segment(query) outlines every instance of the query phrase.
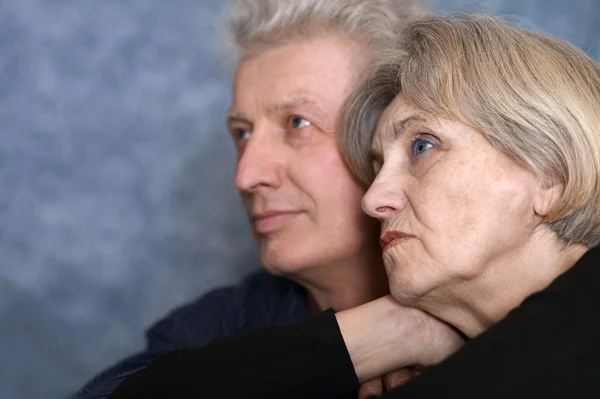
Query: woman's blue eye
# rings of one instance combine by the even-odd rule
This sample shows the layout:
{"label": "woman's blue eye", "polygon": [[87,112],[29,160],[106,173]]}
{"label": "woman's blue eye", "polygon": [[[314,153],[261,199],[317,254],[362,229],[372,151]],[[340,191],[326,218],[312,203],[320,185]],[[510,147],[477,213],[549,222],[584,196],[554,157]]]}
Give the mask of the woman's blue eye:
{"label": "woman's blue eye", "polygon": [[437,146],[437,145],[427,140],[418,138],[413,141],[412,146],[412,150],[413,156],[417,157],[421,155],[428,150],[432,148]]}
{"label": "woman's blue eye", "polygon": [[295,116],[290,118],[290,123],[292,128],[296,129],[301,128],[308,126],[310,126],[311,123],[306,119],[301,117]]}

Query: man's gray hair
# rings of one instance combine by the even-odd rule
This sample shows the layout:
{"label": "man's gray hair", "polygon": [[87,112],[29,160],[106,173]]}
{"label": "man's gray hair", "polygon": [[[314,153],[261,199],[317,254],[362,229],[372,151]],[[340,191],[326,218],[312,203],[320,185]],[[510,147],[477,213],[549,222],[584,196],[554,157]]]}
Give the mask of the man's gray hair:
{"label": "man's gray hair", "polygon": [[271,48],[277,47],[298,40],[312,38],[325,35],[344,35],[365,43],[371,51],[371,56],[397,40],[398,36],[407,23],[425,14],[427,9],[421,0],[233,0],[225,11],[223,24],[225,40],[225,51],[230,63],[237,67],[243,59],[259,54]]}

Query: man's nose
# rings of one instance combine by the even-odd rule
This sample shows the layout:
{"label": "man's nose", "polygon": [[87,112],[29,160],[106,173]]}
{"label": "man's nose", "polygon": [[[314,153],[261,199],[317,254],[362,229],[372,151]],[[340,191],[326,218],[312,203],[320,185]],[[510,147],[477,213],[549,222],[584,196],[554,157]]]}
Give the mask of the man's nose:
{"label": "man's nose", "polygon": [[283,164],[282,153],[280,146],[277,143],[276,137],[267,131],[257,131],[255,130],[250,137],[238,162],[236,174],[236,186],[239,191],[244,192],[253,192],[265,188],[276,188],[281,185]]}

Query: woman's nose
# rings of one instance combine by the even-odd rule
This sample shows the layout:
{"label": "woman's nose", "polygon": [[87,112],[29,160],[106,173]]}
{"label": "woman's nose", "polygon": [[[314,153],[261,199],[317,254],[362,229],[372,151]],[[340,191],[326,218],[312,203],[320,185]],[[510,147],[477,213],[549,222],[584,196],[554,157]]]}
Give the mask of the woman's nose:
{"label": "woman's nose", "polygon": [[365,213],[374,218],[381,220],[387,219],[402,211],[406,207],[407,199],[400,180],[400,176],[396,176],[392,174],[383,173],[382,169],[362,199],[362,208]]}

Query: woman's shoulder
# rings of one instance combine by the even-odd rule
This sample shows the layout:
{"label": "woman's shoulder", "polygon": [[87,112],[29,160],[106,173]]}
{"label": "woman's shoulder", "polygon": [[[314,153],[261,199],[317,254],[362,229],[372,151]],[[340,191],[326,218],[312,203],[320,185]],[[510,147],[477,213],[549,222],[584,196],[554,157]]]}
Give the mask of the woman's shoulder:
{"label": "woman's shoulder", "polygon": [[589,250],[568,270],[554,280],[550,286],[540,293],[543,296],[553,296],[556,298],[560,297],[563,304],[571,304],[575,302],[581,303],[584,298],[600,298],[600,287],[597,285],[600,280],[600,246]]}

